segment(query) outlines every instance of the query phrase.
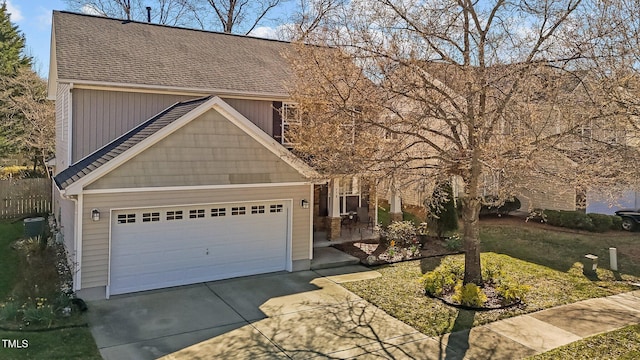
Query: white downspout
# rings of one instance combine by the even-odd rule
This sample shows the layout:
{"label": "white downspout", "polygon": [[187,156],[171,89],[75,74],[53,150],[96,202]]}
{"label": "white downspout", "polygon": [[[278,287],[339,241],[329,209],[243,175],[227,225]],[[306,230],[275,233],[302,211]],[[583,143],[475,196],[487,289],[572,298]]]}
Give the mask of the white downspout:
{"label": "white downspout", "polygon": [[74,243],[73,249],[74,253],[72,266],[73,270],[72,276],[73,278],[73,290],[76,291],[80,290],[81,276],[82,247],[81,244],[82,220],[82,202],[83,204],[82,194],[76,196],[72,195],[66,195],[64,191],[60,190],[61,197],[74,202],[74,215],[75,223],[73,244]]}

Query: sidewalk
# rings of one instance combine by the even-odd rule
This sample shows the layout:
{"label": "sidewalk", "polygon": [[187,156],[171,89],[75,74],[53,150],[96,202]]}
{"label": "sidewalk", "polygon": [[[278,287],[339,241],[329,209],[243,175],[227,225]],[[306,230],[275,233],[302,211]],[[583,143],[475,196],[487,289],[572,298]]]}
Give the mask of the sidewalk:
{"label": "sidewalk", "polygon": [[604,298],[591,299],[499,321],[468,330],[447,334],[441,337],[432,337],[389,347],[381,346],[380,350],[355,356],[359,358],[423,359],[519,359],[545,352],[557,347],[594,335],[615,330],[625,326],[640,323],[640,289],[632,292],[615,295]]}

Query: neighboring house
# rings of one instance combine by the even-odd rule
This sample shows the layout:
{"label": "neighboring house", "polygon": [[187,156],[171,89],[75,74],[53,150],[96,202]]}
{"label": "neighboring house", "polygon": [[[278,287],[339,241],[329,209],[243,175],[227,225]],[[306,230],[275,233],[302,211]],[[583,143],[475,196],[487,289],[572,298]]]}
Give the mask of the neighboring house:
{"label": "neighboring house", "polygon": [[332,236],[339,235],[340,215],[369,205],[366,191],[362,191],[356,177],[329,186],[314,182],[320,177],[286,148],[288,94],[286,85],[291,73],[283,56],[290,43],[55,11],[53,15],[49,83],[49,97],[56,100],[56,144],[54,213],[74,270],[74,288],[82,298],[103,298],[118,294],[276,271],[308,270],[313,256],[313,225],[339,224]]}
{"label": "neighboring house", "polygon": [[604,192],[600,192],[593,190],[587,192],[586,199],[586,213],[596,213],[614,215],[616,211],[626,209],[636,209],[640,208],[640,191],[629,190],[624,192],[621,197],[615,199],[607,198],[604,194]]}

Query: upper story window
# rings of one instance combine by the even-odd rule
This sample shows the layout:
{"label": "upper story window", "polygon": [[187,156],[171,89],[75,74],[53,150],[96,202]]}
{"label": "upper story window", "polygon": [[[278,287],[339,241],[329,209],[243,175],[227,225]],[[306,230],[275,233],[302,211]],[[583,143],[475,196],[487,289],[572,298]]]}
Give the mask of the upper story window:
{"label": "upper story window", "polygon": [[[282,119],[281,126],[281,143],[287,147],[291,147],[295,145],[292,134],[296,126],[300,126],[302,124],[300,110],[294,103],[282,103],[281,114]],[[342,122],[341,126],[343,130],[341,135],[339,134],[342,139],[342,142],[347,145],[353,145],[355,141],[355,134],[356,120],[362,116],[362,112],[354,108],[349,113]]]}
{"label": "upper story window", "polygon": [[281,110],[282,122],[281,143],[286,146],[291,146],[295,145],[292,138],[291,133],[292,128],[301,124],[300,115],[298,109],[295,104],[289,103],[283,103]]}

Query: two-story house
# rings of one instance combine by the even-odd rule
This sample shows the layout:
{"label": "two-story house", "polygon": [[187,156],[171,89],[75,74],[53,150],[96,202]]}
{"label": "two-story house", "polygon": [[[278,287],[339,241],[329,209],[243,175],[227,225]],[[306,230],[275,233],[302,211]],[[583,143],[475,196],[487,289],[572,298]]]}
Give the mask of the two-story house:
{"label": "two-story house", "polygon": [[287,82],[291,75],[284,54],[291,44],[284,42],[55,11],[53,16],[48,96],[56,101],[55,216],[74,269],[74,288],[82,298],[106,298],[112,295],[276,271],[308,270],[313,256],[313,218],[329,218],[328,223],[338,224],[348,205],[354,208],[367,206],[355,180],[341,187],[338,181],[329,186],[320,184],[316,172],[288,151],[286,133],[289,110]]}

